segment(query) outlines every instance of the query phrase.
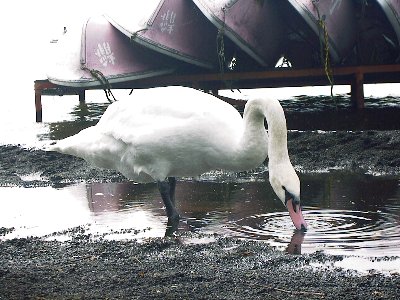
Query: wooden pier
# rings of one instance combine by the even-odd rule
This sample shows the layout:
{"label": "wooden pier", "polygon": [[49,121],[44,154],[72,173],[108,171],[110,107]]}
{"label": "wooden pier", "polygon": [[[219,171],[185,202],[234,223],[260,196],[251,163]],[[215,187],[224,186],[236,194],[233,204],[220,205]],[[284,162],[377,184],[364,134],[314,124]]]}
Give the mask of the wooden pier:
{"label": "wooden pier", "polygon": [[[192,87],[205,90],[211,90],[215,92],[226,89],[246,89],[259,88],[282,87],[321,86],[330,85],[325,69],[321,68],[306,69],[284,68],[276,68],[271,70],[250,72],[199,73],[166,75],[121,83],[116,84],[112,84],[112,89],[120,89],[147,88],[160,86],[179,85]],[[332,68],[332,73],[334,85],[351,85],[351,98],[352,102],[356,108],[361,109],[364,107],[364,100],[363,85],[374,83],[396,83],[400,82],[400,64],[386,65],[350,66]],[[56,85],[46,80],[36,80],[34,83],[35,94],[36,122],[42,122],[42,104],[41,99],[42,95],[78,95],[81,102],[85,101],[85,90],[103,89],[101,86],[90,88],[76,88]]]}

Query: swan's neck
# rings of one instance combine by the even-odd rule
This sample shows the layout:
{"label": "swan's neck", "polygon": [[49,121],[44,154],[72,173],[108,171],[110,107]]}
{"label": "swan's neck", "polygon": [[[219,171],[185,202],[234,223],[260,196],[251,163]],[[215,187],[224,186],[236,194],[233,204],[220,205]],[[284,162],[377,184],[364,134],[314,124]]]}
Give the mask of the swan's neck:
{"label": "swan's neck", "polygon": [[[244,114],[244,118],[245,128],[242,143],[243,147],[262,147],[257,152],[259,153],[263,151],[265,152],[264,159],[268,153],[269,163],[277,163],[282,162],[288,159],[287,140],[287,131],[285,115],[281,106],[277,100],[269,99],[259,99],[257,100],[252,100],[247,103]],[[268,135],[266,132],[264,124],[264,119],[266,119],[268,126]]]}

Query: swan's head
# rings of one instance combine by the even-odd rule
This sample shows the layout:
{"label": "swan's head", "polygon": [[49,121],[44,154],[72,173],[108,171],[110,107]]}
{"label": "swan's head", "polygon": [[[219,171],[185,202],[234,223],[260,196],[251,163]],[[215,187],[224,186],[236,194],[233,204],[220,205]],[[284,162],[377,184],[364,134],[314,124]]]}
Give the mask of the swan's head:
{"label": "swan's head", "polygon": [[304,219],[301,208],[300,203],[300,181],[292,165],[290,163],[286,164],[281,164],[269,169],[269,180],[273,189],[278,197],[287,208],[290,216],[295,227],[299,230],[306,231],[307,225]]}

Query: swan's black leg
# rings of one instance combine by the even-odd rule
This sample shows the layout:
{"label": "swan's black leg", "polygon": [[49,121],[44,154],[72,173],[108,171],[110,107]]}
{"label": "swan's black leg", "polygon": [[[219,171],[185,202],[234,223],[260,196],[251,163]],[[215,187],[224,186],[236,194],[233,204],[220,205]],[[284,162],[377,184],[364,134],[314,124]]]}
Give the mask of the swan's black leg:
{"label": "swan's black leg", "polygon": [[158,181],[157,184],[166,209],[168,219],[167,230],[166,234],[170,234],[178,229],[179,221],[180,217],[175,207],[175,191],[176,179],[173,177],[169,177],[167,181]]}
{"label": "swan's black leg", "polygon": [[176,182],[176,178],[174,177],[168,177],[168,181],[170,186],[170,198],[173,205],[175,206],[175,192]]}

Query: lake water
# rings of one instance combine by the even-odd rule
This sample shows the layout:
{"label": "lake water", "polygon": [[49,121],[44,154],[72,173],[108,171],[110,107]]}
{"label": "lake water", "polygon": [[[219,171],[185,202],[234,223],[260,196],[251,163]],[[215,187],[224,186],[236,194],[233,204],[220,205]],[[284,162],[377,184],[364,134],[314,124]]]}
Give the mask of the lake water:
{"label": "lake water", "polygon": [[[243,176],[215,172],[193,179],[181,179],[177,185],[177,206],[183,217],[179,229],[185,242],[206,242],[214,240],[214,234],[263,241],[290,253],[308,253],[319,251],[334,254],[350,254],[356,256],[366,268],[384,270],[391,272],[400,271],[400,260],[387,258],[400,255],[400,177],[393,177],[347,174],[336,172],[301,175],[303,212],[310,228],[305,235],[295,231],[286,210],[276,197],[262,172]],[[110,183],[74,184],[62,188],[42,187],[31,188],[11,187],[0,187],[0,227],[15,228],[12,232],[5,234],[1,239],[31,236],[40,236],[50,239],[69,239],[72,235],[65,230],[80,227],[75,233],[89,233],[98,238],[114,239],[160,237],[165,235],[167,219],[156,184],[135,184],[127,181],[122,183]],[[0,127],[9,128],[0,135],[0,144],[19,144],[25,147],[40,147],[52,140],[66,137],[96,122],[108,105],[101,92],[89,92],[86,105],[79,105],[76,97],[43,97],[44,122],[38,125],[34,121],[34,106],[20,105],[19,100],[9,103],[2,112]],[[368,97],[364,113],[351,110],[348,95],[340,93],[335,103],[327,96],[281,96],[281,102],[286,112],[289,129],[308,130],[344,130],[399,129],[400,98],[396,96]],[[40,174],[20,175],[24,180],[41,179]],[[24,95],[26,103],[33,100],[33,95]],[[117,95],[125,96],[128,91],[116,91]],[[184,237],[186,233],[196,232],[196,239],[191,235]],[[242,92],[238,97],[247,98],[246,92]],[[354,265],[354,259],[347,264]]]}

